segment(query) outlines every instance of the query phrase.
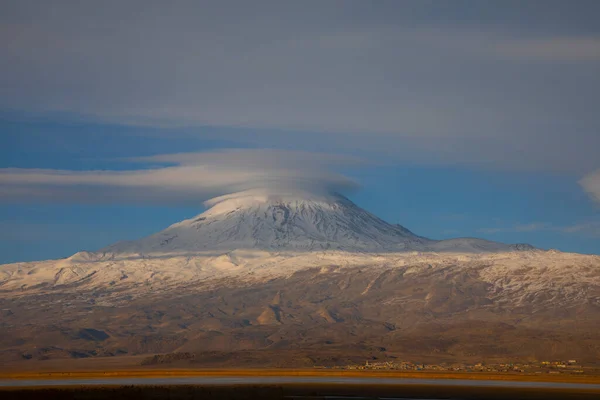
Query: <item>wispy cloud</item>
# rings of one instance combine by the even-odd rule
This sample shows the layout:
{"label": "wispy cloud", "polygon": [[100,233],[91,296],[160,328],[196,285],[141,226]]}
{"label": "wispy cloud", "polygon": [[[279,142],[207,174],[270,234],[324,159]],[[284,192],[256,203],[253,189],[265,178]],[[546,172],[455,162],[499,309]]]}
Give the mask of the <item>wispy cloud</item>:
{"label": "wispy cloud", "polygon": [[547,230],[549,228],[549,224],[536,222],[537,223],[522,224],[518,224],[511,226],[507,227],[503,227],[483,228],[479,229],[478,232],[491,234],[507,232],[531,232],[543,230]]}
{"label": "wispy cloud", "polygon": [[484,228],[478,229],[478,232],[486,234],[511,233],[534,232],[546,231],[547,232],[555,232],[567,234],[575,234],[593,237],[600,237],[600,220],[592,220],[575,224],[562,226],[558,226],[548,223],[540,223],[540,222],[525,224],[517,224],[510,226]]}
{"label": "wispy cloud", "polygon": [[578,182],[583,188],[590,196],[594,200],[600,203],[600,169],[594,172],[587,175]]}
{"label": "wispy cloud", "polygon": [[537,39],[504,40],[497,43],[495,50],[501,55],[519,60],[530,61],[534,60],[543,61],[554,61],[576,63],[584,61],[600,61],[600,37],[596,36],[588,37],[565,36]]}
{"label": "wispy cloud", "polygon": [[562,232],[569,233],[578,234],[582,234],[594,237],[600,237],[600,221],[589,221],[591,222],[586,222],[565,227],[562,228]]}
{"label": "wispy cloud", "polygon": [[160,155],[131,160],[161,164],[168,163],[173,165],[123,171],[79,171],[40,169],[20,169],[16,168],[0,169],[0,201],[20,201],[97,202],[176,203],[197,204],[209,198],[251,189],[288,190],[301,190],[313,193],[350,190],[358,185],[354,181],[334,171],[337,166],[358,162],[355,158],[325,154],[274,150],[221,150],[214,152]]}

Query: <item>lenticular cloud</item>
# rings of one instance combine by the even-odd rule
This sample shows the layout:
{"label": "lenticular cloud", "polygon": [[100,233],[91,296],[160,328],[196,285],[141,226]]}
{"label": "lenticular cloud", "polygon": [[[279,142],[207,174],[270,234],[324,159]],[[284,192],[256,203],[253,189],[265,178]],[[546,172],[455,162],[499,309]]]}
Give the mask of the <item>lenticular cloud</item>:
{"label": "lenticular cloud", "polygon": [[356,183],[335,170],[339,167],[359,161],[350,157],[313,153],[272,150],[221,150],[214,152],[169,154],[130,159],[133,164],[151,164],[150,168],[121,171],[100,170],[92,171],[80,171],[45,169],[0,169],[0,200],[7,202],[14,201],[30,201],[135,203],[198,204],[207,199],[247,190],[267,190],[273,192],[300,191],[314,193],[346,192],[355,187]]}

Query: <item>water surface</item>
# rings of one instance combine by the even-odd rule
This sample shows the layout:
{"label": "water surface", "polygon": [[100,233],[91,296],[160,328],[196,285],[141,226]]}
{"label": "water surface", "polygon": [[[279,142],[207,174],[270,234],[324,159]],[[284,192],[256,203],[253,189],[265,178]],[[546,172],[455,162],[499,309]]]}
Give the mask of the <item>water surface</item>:
{"label": "water surface", "polygon": [[437,379],[417,379],[366,377],[239,377],[229,377],[198,376],[194,377],[136,377],[85,378],[77,379],[24,379],[0,380],[0,387],[47,386],[114,385],[198,385],[202,386],[211,385],[250,385],[277,384],[313,384],[368,385],[412,385],[445,386],[498,387],[553,389],[588,389],[600,390],[600,384],[590,384],[555,382],[502,381],[492,380]]}

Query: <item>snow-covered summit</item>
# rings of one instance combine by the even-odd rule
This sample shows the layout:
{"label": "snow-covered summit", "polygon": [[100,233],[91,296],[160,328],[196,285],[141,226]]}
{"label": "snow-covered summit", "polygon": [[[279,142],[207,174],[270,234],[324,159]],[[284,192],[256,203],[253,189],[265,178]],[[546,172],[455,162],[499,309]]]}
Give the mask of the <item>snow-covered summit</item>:
{"label": "snow-covered summit", "polygon": [[195,217],[175,224],[156,234],[137,241],[121,242],[101,250],[105,252],[149,255],[165,253],[180,253],[204,251],[246,249],[259,249],[271,251],[289,250],[308,251],[333,249],[351,251],[378,251],[420,248],[432,241],[416,235],[402,226],[389,224],[359,207],[341,195],[323,195],[250,191],[216,198],[206,203],[212,208]]}
{"label": "snow-covered summit", "polygon": [[359,207],[346,198],[338,194],[318,194],[295,191],[264,191],[254,190],[232,194],[212,199],[206,203],[210,208],[198,216],[175,224],[160,232],[140,240],[117,243],[99,251],[119,256],[148,257],[177,254],[182,255],[203,252],[220,252],[241,249],[256,249],[270,251],[310,251],[337,250],[355,252],[439,251],[492,252],[522,250],[513,246],[479,239],[464,238],[441,241],[432,240],[417,235],[400,225],[392,225]]}

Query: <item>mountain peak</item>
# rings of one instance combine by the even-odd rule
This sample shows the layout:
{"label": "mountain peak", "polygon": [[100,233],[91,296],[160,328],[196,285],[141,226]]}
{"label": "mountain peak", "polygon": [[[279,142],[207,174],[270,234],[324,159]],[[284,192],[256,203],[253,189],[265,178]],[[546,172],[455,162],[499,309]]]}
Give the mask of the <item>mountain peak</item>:
{"label": "mountain peak", "polygon": [[205,203],[209,209],[193,218],[179,222],[158,233],[136,241],[119,242],[100,251],[120,257],[150,257],[180,255],[190,255],[215,252],[220,253],[241,249],[272,251],[313,251],[336,250],[352,252],[389,252],[420,251],[477,253],[530,250],[531,246],[514,246],[472,238],[463,238],[438,241],[419,236],[402,226],[390,224],[359,207],[342,195],[327,193],[311,193],[295,190],[252,190],[214,198]]}
{"label": "mountain peak", "polygon": [[179,222],[156,234],[137,241],[117,243],[102,250],[106,252],[151,255],[220,250],[253,249],[272,251],[290,250],[303,251],[326,250],[371,251],[405,250],[414,246],[421,246],[431,241],[414,234],[407,229],[398,225],[391,225],[357,206],[348,199],[338,194],[319,194],[293,191],[246,191],[216,198],[205,203],[211,208],[196,217]]}

